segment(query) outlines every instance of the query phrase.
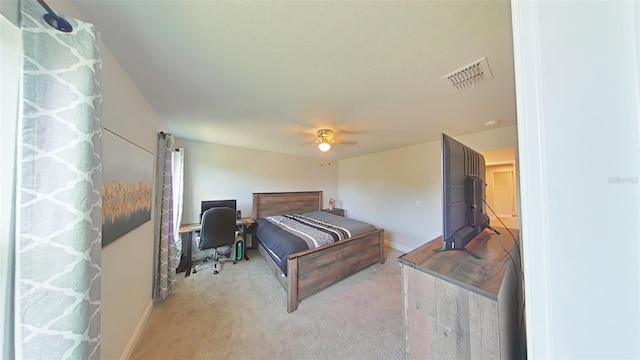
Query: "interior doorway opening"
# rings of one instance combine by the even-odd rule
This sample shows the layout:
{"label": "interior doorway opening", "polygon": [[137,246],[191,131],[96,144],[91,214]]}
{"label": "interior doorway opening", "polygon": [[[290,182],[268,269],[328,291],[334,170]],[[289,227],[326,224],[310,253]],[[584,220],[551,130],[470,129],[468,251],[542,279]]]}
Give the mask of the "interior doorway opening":
{"label": "interior doorway opening", "polygon": [[516,175],[515,149],[511,148],[494,150],[484,153],[486,164],[486,191],[487,213],[492,224],[499,227],[518,228],[517,173]]}

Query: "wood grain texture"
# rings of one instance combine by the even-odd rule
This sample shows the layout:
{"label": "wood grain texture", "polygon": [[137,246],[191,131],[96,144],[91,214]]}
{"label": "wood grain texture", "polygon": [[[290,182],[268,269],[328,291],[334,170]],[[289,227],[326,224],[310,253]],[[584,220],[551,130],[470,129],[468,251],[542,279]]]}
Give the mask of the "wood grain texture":
{"label": "wood grain texture", "polygon": [[364,237],[357,241],[353,241],[330,247],[321,252],[317,252],[293,258],[297,261],[298,267],[298,298],[302,299],[309,296],[326,287],[379,261],[378,246],[376,237],[374,233],[374,236]]}
{"label": "wood grain texture", "polygon": [[[481,259],[478,259],[462,251],[458,250],[439,252],[433,251],[441,248],[442,241],[441,236],[400,257],[399,261],[420,270],[454,283],[458,285],[492,298],[497,299],[502,281],[509,264],[509,254],[513,251],[515,244],[512,237],[505,229],[497,228],[501,235],[493,234],[487,229],[471,241],[466,248]],[[518,237],[518,231],[511,229],[514,236]]]}
{"label": "wood grain texture", "polygon": [[426,306],[420,306],[417,304],[433,304],[435,300],[429,299],[430,294],[435,294],[434,283],[434,277],[426,277],[414,270],[406,266],[402,266],[403,281],[404,287],[403,291],[404,295],[404,315],[406,346],[407,359],[410,354],[416,358],[423,356],[425,358],[429,356],[429,350],[435,346],[429,344],[435,333],[435,321],[414,321],[414,319],[428,319],[431,315],[431,310]]}
{"label": "wood grain texture", "polygon": [[282,286],[286,292],[288,288],[288,279],[282,271],[277,265],[270,257],[266,250],[264,248],[261,242],[258,246],[259,253],[263,258],[269,269],[273,272],[276,277],[278,281]]}
{"label": "wood grain texture", "polygon": [[308,212],[321,210],[322,206],[322,191],[306,191],[302,192],[281,192],[259,193],[253,193],[253,218],[256,219],[263,217],[276,215]]}
{"label": "wood grain texture", "polygon": [[[298,252],[289,256],[287,268],[288,272],[286,278],[282,276],[283,272],[273,261],[261,244],[259,246],[260,253],[287,292],[287,311],[292,312],[297,309],[299,301],[377,262],[384,263],[384,229],[377,230],[354,237],[335,242],[319,247]],[[311,192],[262,193],[254,193],[254,217],[278,215],[279,214],[320,210],[322,202],[322,192],[313,191]],[[290,207],[285,206],[290,203]]]}
{"label": "wood grain texture", "polygon": [[[378,230],[355,237],[336,242],[320,247],[303,251],[290,255],[288,261],[288,277],[296,280],[289,290],[289,300],[296,303],[290,303],[287,307],[293,311],[297,309],[297,302],[377,262],[385,256],[380,253],[380,244],[383,240],[383,229]],[[292,272],[294,262],[296,273]]]}
{"label": "wood grain texture", "polygon": [[297,310],[299,298],[299,294],[298,263],[298,258],[288,259],[288,268],[287,266],[288,273],[287,280],[288,278],[287,287],[287,312],[290,313]]}
{"label": "wood grain texture", "polygon": [[[513,270],[513,264],[510,263],[509,271],[506,272],[505,279],[498,295],[498,304],[499,324],[500,328],[505,330],[500,332],[501,353],[506,354],[516,354],[516,358],[521,358],[525,350],[522,341],[524,336],[520,335],[515,342],[510,341],[510,334],[521,334],[519,327],[524,306],[523,292],[517,287],[520,285],[518,269]],[[519,252],[513,250],[512,254],[517,265],[520,266]],[[503,316],[503,314],[513,314],[513,316]]]}
{"label": "wood grain texture", "polygon": [[[502,235],[488,234],[478,239],[473,248],[482,259],[476,259],[462,251],[432,252],[441,247],[441,239],[436,239],[400,257],[403,278],[404,316],[407,345],[407,359],[485,359],[514,358],[519,355],[519,346],[518,305],[522,296],[517,287],[517,274],[509,256],[499,244],[499,240],[510,251],[518,267],[520,262],[511,237],[505,230]],[[494,244],[478,244],[479,240],[486,243],[493,240]],[[463,280],[470,283],[461,284]]]}
{"label": "wood grain texture", "polygon": [[[470,323],[470,347],[471,353],[476,357],[483,356],[488,359],[499,359],[502,353],[501,348],[503,344],[500,339],[501,328],[499,322],[498,302],[480,295],[469,291],[467,294],[471,304],[475,306],[474,311],[471,312]],[[503,339],[506,341],[513,333],[509,334],[505,333],[507,337]],[[509,353],[504,353],[509,360],[513,356],[508,356]]]}

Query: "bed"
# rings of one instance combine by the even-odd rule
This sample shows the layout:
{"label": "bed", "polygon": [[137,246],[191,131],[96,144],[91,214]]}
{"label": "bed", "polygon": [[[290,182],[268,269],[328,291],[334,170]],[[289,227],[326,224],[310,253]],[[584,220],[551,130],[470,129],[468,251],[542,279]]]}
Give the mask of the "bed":
{"label": "bed", "polygon": [[[385,260],[384,253],[384,230],[371,226],[370,230],[365,227],[355,231],[356,235],[322,245],[318,247],[300,250],[298,245],[290,247],[298,250],[286,256],[286,260],[279,254],[280,262],[273,256],[276,251],[267,248],[274,239],[266,239],[267,233],[262,229],[269,221],[265,218],[288,214],[300,214],[313,217],[314,213],[321,218],[340,225],[344,225],[350,221],[328,213],[320,213],[322,205],[322,191],[317,191],[298,192],[253,193],[253,218],[257,220],[253,231],[257,241],[258,250],[267,264],[287,293],[287,311],[291,313],[297,309],[299,301],[373,264],[377,262],[383,264]],[[357,225],[368,224],[356,221]],[[263,242],[260,238],[260,234],[265,238]]]}

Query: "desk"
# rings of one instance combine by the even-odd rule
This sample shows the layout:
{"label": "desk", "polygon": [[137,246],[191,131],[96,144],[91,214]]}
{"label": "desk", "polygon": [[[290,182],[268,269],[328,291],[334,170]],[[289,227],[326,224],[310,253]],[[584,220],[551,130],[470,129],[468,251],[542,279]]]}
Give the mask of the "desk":
{"label": "desk", "polygon": [[[201,230],[201,223],[193,223],[191,224],[184,224],[180,226],[179,231],[182,240],[185,271],[185,277],[190,276],[192,265],[192,251],[193,237],[196,232]],[[255,220],[251,218],[243,218],[236,220],[236,224],[239,228],[239,230],[244,242],[244,256],[245,260],[249,260],[246,249],[248,248],[247,241],[247,232],[249,227],[255,223]]]}

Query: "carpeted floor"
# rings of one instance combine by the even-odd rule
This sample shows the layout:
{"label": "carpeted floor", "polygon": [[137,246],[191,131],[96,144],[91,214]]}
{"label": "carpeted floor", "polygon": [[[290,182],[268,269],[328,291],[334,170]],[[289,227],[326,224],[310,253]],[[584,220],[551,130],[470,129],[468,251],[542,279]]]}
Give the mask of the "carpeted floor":
{"label": "carpeted floor", "polygon": [[218,276],[212,274],[212,265],[206,264],[187,279],[180,273],[176,291],[153,310],[139,342],[133,352],[132,359],[401,359],[405,359],[405,345],[403,321],[402,288],[400,270],[397,259],[403,253],[387,248],[387,259],[384,265],[377,263],[301,301],[298,310],[290,314],[286,312],[286,294],[256,250],[249,250],[250,260],[236,263],[223,262]]}

